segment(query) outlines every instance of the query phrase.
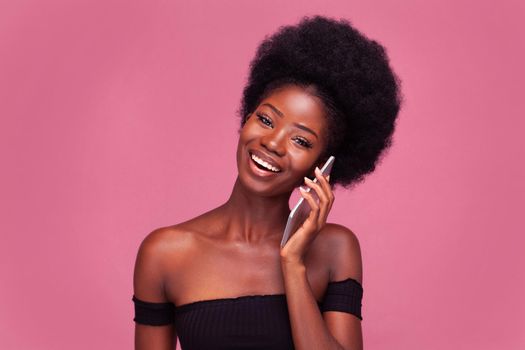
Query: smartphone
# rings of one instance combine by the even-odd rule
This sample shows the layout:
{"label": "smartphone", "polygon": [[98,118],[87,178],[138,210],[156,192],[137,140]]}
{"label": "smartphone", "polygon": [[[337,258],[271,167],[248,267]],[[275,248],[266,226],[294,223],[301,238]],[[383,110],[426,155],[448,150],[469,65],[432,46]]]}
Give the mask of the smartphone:
{"label": "smartphone", "polygon": [[[287,223],[284,232],[281,243],[281,249],[286,243],[290,237],[304,222],[308,216],[311,210],[309,205],[307,201],[302,196],[298,202],[291,211],[288,217]],[[321,169],[320,169],[323,176],[329,175],[332,169],[335,158],[334,156],[330,156]],[[312,193],[315,200],[318,201],[318,198],[314,189]],[[317,177],[315,177],[313,181],[318,183]],[[309,192],[312,188],[308,187],[305,189]]]}

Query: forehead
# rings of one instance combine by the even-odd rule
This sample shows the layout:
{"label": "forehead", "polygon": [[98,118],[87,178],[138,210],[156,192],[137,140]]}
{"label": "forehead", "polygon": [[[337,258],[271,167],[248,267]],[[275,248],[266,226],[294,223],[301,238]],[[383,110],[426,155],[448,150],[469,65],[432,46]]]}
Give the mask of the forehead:
{"label": "forehead", "polygon": [[261,107],[266,108],[270,108],[262,105],[268,103],[272,105],[282,113],[284,118],[291,122],[302,123],[320,132],[324,130],[326,123],[326,118],[323,103],[319,98],[301,87],[294,85],[287,85],[272,91],[265,99],[261,100]]}

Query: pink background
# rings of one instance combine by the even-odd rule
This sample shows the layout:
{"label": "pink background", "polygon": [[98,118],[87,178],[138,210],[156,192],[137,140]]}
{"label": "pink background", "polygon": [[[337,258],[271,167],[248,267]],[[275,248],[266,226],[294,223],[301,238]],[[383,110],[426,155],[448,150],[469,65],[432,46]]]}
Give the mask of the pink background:
{"label": "pink background", "polygon": [[296,23],[302,15],[317,14],[349,18],[359,29],[386,46],[394,68],[402,79],[406,102],[400,116],[392,149],[374,174],[353,191],[339,191],[330,219],[352,228],[361,241],[364,267],[363,330],[367,349],[525,349],[525,267],[524,211],[524,115],[525,9],[522,1],[351,1],[154,1],[104,0],[64,1],[4,0],[0,1],[0,157],[1,161],[0,202],[0,349],[132,349],[133,341],[132,271],[139,243],[154,228],[175,224],[221,204],[228,198],[236,175],[235,154],[238,120],[235,115],[250,61],[260,40],[284,24]]}

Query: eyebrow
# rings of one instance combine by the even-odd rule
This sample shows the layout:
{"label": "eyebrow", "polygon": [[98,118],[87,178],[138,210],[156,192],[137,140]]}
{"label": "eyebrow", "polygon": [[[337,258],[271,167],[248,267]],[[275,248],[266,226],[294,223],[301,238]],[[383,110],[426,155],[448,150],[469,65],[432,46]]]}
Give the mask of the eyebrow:
{"label": "eyebrow", "polygon": [[[298,123],[293,123],[294,126],[312,134],[317,138],[319,138],[317,134],[311,129],[305,126]],[[261,104],[269,107],[278,115],[282,118],[283,116],[284,118],[284,114],[274,106],[272,104],[268,103]]]}

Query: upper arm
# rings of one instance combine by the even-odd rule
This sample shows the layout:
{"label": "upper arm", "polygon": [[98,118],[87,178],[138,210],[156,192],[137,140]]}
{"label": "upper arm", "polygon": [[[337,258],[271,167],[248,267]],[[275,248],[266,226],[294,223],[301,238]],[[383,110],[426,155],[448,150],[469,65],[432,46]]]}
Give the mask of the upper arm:
{"label": "upper arm", "polygon": [[[362,284],[362,260],[359,242],[355,234],[349,229],[341,225],[330,224],[329,244],[332,246],[332,252],[330,264],[331,268],[330,275],[330,281],[340,281],[350,277]],[[324,311],[323,317],[330,332],[338,342],[344,349],[362,349],[363,347],[361,320],[354,315],[349,313],[336,311]]]}
{"label": "upper arm", "polygon": [[[138,250],[135,264],[133,280],[134,295],[140,300],[150,302],[168,302],[164,289],[164,276],[165,266],[164,266],[166,246],[165,242],[166,234],[161,228],[150,233],[142,242]],[[158,326],[154,326],[135,323],[135,350],[172,350],[176,344],[176,333],[173,324]]]}

